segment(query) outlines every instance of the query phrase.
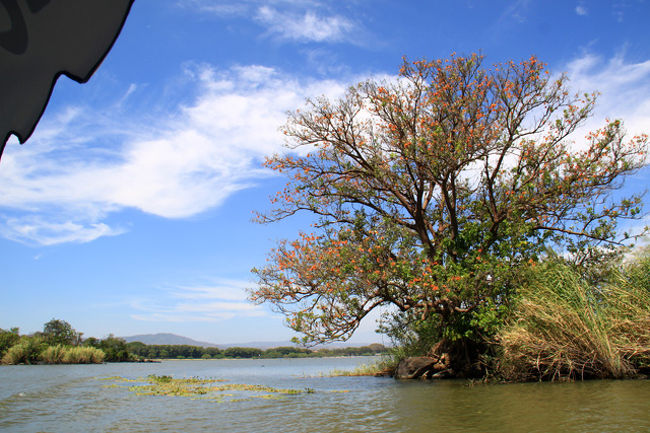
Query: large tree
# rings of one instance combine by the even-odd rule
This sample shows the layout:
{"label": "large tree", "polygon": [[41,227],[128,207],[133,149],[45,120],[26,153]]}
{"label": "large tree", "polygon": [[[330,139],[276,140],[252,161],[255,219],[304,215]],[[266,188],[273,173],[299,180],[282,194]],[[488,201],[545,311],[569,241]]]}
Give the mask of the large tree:
{"label": "large tree", "polygon": [[44,325],[42,334],[46,341],[50,345],[79,345],[81,341],[82,333],[78,332],[66,321],[57,319],[53,319],[44,324]]}
{"label": "large tree", "polygon": [[622,185],[623,177],[644,165],[648,137],[640,136],[625,140],[621,121],[614,120],[574,142],[571,136],[593,111],[595,94],[573,95],[568,90],[566,76],[552,77],[537,58],[485,68],[479,55],[430,61],[404,62],[397,79],[380,82],[370,80],[352,87],[337,102],[322,98],[309,100],[307,109],[292,113],[285,128],[290,152],[268,158],[266,166],[289,177],[287,187],[272,199],[273,209],[258,217],[261,222],[274,222],[303,211],[316,215],[313,233],[301,233],[297,240],[281,242],[269,255],[268,265],[253,270],[260,282],[250,297],[257,302],[270,302],[287,315],[291,328],[304,334],[304,343],[317,343],[350,337],[363,317],[379,305],[391,305],[413,317],[437,321],[444,339],[467,338],[478,312],[506,302],[513,289],[513,277],[520,265],[535,262],[549,246],[583,262],[625,242],[627,235],[617,235],[617,220],[640,216],[640,196],[617,199],[609,193]]}

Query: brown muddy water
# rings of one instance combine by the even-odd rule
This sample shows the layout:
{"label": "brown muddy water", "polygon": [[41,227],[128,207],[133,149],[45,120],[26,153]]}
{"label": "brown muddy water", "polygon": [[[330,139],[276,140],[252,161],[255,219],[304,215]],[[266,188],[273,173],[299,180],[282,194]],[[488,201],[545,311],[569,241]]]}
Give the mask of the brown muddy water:
{"label": "brown muddy water", "polygon": [[[387,378],[361,377],[328,377],[327,373],[336,370],[351,370],[360,365],[373,362],[373,358],[356,357],[348,358],[306,359],[165,361],[159,364],[123,364],[40,366],[0,366],[0,431],[17,432],[364,432],[650,432],[650,381],[594,381],[579,383],[541,383],[470,386],[466,381],[402,382]],[[147,383],[146,376],[153,375],[183,378],[193,377],[219,379],[218,386],[229,389],[193,395],[139,395],[135,386]]]}

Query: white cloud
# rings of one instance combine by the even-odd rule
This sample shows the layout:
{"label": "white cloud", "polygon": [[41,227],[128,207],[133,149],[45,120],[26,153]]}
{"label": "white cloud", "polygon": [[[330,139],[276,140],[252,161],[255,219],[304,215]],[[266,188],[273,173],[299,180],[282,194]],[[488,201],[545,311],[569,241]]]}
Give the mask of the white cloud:
{"label": "white cloud", "polygon": [[33,216],[28,218],[7,218],[3,220],[0,229],[0,235],[8,239],[29,244],[37,240],[38,244],[46,246],[62,243],[71,242],[83,243],[91,241],[103,236],[109,236],[121,234],[124,230],[112,228],[102,223],[92,223],[85,226],[69,221],[61,223],[52,223],[37,216]]}
{"label": "white cloud", "polygon": [[626,0],[616,0],[611,3],[612,10],[612,14],[619,23],[623,23],[625,15],[625,11],[627,8],[628,4]]}
{"label": "white cloud", "polygon": [[157,292],[156,296],[149,299],[142,299],[131,303],[131,307],[137,311],[131,317],[137,320],[150,321],[195,322],[215,322],[235,318],[269,316],[262,306],[248,302],[246,288],[251,286],[250,282],[235,280],[218,280],[214,285],[182,286]]}
{"label": "white cloud", "polygon": [[506,22],[510,22],[514,21],[520,24],[527,21],[527,17],[528,9],[530,5],[530,0],[514,0],[504,11],[499,18],[497,22],[497,26],[502,26]]}
{"label": "white cloud", "polygon": [[630,136],[650,131],[650,60],[638,62],[627,62],[622,53],[608,60],[591,54],[587,54],[570,62],[566,69],[570,82],[570,86],[577,91],[584,92],[598,91],[600,93],[594,115],[585,125],[584,131],[596,129],[603,126],[606,118],[623,120],[625,128]]}
{"label": "white cloud", "polygon": [[182,6],[187,6],[195,8],[201,11],[215,14],[221,16],[236,16],[245,14],[248,10],[248,5],[243,1],[236,3],[225,3],[221,2],[217,3],[210,0],[190,0],[178,3]]}
{"label": "white cloud", "polygon": [[255,20],[266,26],[268,32],[279,36],[280,38],[297,41],[314,42],[339,42],[347,39],[355,29],[355,25],[351,21],[344,17],[340,16],[319,16],[314,12],[308,11],[301,14],[281,12],[273,8],[266,6],[262,6],[256,11]]}
{"label": "white cloud", "polygon": [[221,279],[214,285],[188,286],[182,286],[171,292],[173,297],[181,299],[192,300],[196,300],[217,299],[231,301],[243,301],[247,300],[248,296],[246,289],[250,287],[250,283],[245,281]]}
{"label": "white cloud", "polygon": [[[0,184],[4,185],[0,199],[0,236],[20,242],[45,245],[67,242],[88,242],[103,236],[119,234],[126,229],[111,222],[111,216],[125,209],[133,209],[167,218],[185,218],[218,206],[236,192],[255,185],[270,174],[259,166],[262,157],[282,150],[283,138],[278,129],[286,120],[286,112],[302,106],[305,96],[342,95],[347,83],[336,81],[308,81],[259,65],[235,67],[224,71],[205,65],[194,65],[187,68],[187,78],[192,84],[184,105],[166,103],[152,109],[156,115],[145,114],[147,109],[129,113],[120,108],[126,96],[132,101],[140,97],[138,86],[129,86],[115,104],[90,107],[68,107],[45,117],[28,143],[19,147],[15,141],[9,144],[0,163]],[[623,119],[630,135],[647,132],[650,124],[650,61],[628,62],[621,54],[607,61],[593,55],[585,55],[567,64],[566,69],[574,89],[582,91],[600,90],[601,96],[594,116],[584,127],[584,131],[599,128],[606,117]]]}
{"label": "white cloud", "polygon": [[360,25],[345,17],[332,11],[332,5],[328,2],[312,0],[277,0],[273,1],[255,0],[239,0],[235,2],[207,0],[190,0],[180,3],[181,6],[191,7],[203,12],[211,13],[221,17],[228,17],[237,16],[251,19],[266,29],[266,34],[284,40],[299,42],[338,42],[359,43],[359,34],[363,31]]}
{"label": "white cloud", "polygon": [[584,5],[580,4],[577,6],[576,6],[575,10],[578,15],[583,16],[587,15],[588,11],[586,7]]}
{"label": "white cloud", "polygon": [[[47,245],[65,242],[87,242],[98,237],[120,233],[123,229],[108,226],[107,218],[112,214],[130,208],[167,218],[188,217],[220,205],[233,193],[252,186],[271,174],[259,166],[262,157],[282,150],[283,139],[279,127],[286,121],[286,112],[302,105],[306,96],[343,92],[344,84],[337,82],[309,82],[260,66],[242,66],[221,72],[205,64],[188,68],[188,78],[193,80],[196,97],[180,107],[173,105],[158,110],[156,116],[130,113],[114,108],[123,102],[124,96],[113,106],[69,107],[44,119],[32,138],[24,147],[13,142],[8,145],[0,165],[0,183],[4,186],[0,199],[0,216],[5,222],[0,235],[17,241]],[[130,85],[124,94],[134,99],[137,88]]]}
{"label": "white cloud", "polygon": [[156,313],[150,313],[146,314],[132,314],[130,317],[135,320],[149,322],[181,323],[194,322],[213,322],[235,318],[235,315],[231,313],[214,313],[210,315],[199,316],[190,314]]}

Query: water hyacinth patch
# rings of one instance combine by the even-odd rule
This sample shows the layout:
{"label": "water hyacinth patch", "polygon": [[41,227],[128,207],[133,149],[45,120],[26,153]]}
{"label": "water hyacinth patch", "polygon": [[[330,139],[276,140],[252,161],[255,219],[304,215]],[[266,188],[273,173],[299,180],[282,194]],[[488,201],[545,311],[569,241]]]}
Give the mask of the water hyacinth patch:
{"label": "water hyacinth patch", "polygon": [[145,378],[136,380],[119,377],[111,377],[102,379],[111,381],[115,383],[103,386],[107,388],[121,387],[120,382],[140,382],[144,384],[127,386],[129,391],[139,396],[188,397],[194,399],[205,399],[220,402],[232,402],[245,401],[253,399],[282,399],[289,395],[308,394],[314,393],[314,389],[308,388],[304,390],[276,388],[264,385],[254,384],[216,384],[227,381],[223,379],[207,379],[194,377],[190,378],[175,378],[164,375],[150,375]]}

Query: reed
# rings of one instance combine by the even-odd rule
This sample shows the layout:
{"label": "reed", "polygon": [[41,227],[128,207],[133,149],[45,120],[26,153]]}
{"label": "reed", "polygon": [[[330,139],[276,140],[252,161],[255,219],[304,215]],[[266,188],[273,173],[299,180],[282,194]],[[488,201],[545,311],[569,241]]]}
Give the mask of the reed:
{"label": "reed", "polygon": [[393,365],[394,361],[385,357],[374,363],[360,365],[352,370],[333,370],[324,376],[334,377],[337,376],[386,376],[391,375],[395,368]]}
{"label": "reed", "polygon": [[78,364],[101,363],[105,360],[105,354],[102,350],[92,347],[75,347],[60,345],[56,345],[54,346],[49,346],[40,353],[39,360],[40,362],[48,364]]}
{"label": "reed", "polygon": [[61,362],[65,364],[80,364],[99,363],[103,362],[105,356],[104,352],[99,349],[92,347],[83,347],[80,346],[76,347],[66,347]]}
{"label": "reed", "polygon": [[502,375],[511,380],[543,380],[632,377],[650,365],[650,281],[647,273],[650,269],[650,258],[645,257],[614,273],[609,282],[598,287],[588,283],[576,272],[566,265],[551,263],[538,267],[528,284],[520,288],[519,297],[509,321],[502,329],[497,338],[501,348],[499,367]]}
{"label": "reed", "polygon": [[66,352],[66,347],[61,345],[57,345],[53,346],[48,346],[41,354],[41,359],[44,363],[51,364],[58,364],[62,363]]}

